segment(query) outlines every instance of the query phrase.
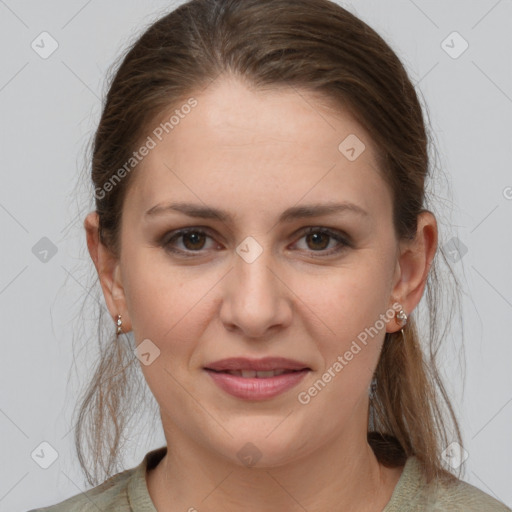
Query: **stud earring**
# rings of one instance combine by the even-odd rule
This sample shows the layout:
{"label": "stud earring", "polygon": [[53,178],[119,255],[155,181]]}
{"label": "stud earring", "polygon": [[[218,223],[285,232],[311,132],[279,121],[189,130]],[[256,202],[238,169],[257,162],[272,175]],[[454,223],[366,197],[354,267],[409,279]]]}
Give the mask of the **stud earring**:
{"label": "stud earring", "polygon": [[403,309],[400,310],[400,311],[396,313],[396,318],[402,327],[403,327],[406,325],[407,321],[407,316]]}
{"label": "stud earring", "polygon": [[122,332],[121,328],[122,324],[121,315],[119,314],[118,313],[117,320],[116,324],[117,322],[116,338],[120,337],[119,336]]}

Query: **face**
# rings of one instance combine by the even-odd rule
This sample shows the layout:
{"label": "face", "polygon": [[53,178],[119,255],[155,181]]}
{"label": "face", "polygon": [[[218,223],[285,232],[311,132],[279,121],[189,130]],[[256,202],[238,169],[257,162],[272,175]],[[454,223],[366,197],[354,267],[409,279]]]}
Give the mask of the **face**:
{"label": "face", "polygon": [[[342,435],[366,437],[368,390],[385,334],[399,329],[394,318],[399,267],[397,239],[393,228],[391,193],[377,170],[373,144],[365,130],[347,113],[331,110],[310,93],[289,88],[263,92],[251,89],[234,79],[221,78],[195,97],[197,104],[160,140],[151,132],[155,144],[136,169],[123,207],[120,258],[115,272],[113,316],[122,311],[124,331],[132,328],[137,346],[145,341],[146,363],[140,367],[160,407],[168,442],[180,437],[240,464],[242,451],[257,450],[261,466],[282,464],[331,444]],[[250,395],[240,377],[219,377],[205,369],[217,361],[237,357],[256,359],[276,357],[291,359],[307,370],[271,380],[287,383],[282,391],[265,395],[265,389]],[[196,210],[206,208],[223,211],[225,218],[201,217],[169,208],[174,203],[189,203]],[[332,204],[354,205],[326,212],[313,209]],[[354,135],[366,146],[354,145]]]}

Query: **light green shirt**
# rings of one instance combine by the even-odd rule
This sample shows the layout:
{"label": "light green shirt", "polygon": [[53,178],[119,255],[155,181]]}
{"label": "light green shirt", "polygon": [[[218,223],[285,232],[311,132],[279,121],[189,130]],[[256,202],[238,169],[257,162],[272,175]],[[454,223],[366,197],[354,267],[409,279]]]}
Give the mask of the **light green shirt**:
{"label": "light green shirt", "polygon": [[[399,480],[388,503],[382,512],[469,512],[512,512],[512,510],[489,495],[468,483],[460,480],[449,486],[438,484],[430,487],[431,491],[426,493],[427,487],[423,479],[419,460],[415,457],[408,457]],[[145,477],[147,470],[156,466],[166,453],[168,447],[164,446],[147,453],[141,463],[137,466],[114,475],[100,485],[52,506],[31,510],[27,512],[99,512],[157,512],[148,491]],[[200,510],[199,504],[196,508]]]}

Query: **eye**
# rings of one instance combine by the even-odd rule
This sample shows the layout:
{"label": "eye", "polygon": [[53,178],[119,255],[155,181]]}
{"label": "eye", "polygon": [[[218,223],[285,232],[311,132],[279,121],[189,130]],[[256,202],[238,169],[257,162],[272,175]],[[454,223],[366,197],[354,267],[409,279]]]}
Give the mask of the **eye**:
{"label": "eye", "polygon": [[[198,228],[188,228],[168,233],[173,236],[165,236],[161,243],[164,248],[169,251],[175,253],[188,256],[187,252],[189,253],[200,252],[205,246],[205,240],[209,238],[213,240],[206,231]],[[176,246],[175,241],[182,239],[184,249],[174,247]]]}
{"label": "eye", "polygon": [[[337,253],[352,245],[348,237],[337,231],[319,227],[310,227],[304,233],[300,240],[305,239],[307,245],[311,248],[313,253],[322,253],[318,256],[326,256]],[[333,249],[325,251],[332,241],[336,242]]]}
{"label": "eye", "polygon": [[[219,247],[218,244],[212,243],[209,248],[206,240],[210,239],[214,243],[213,237],[209,235],[208,231],[198,227],[193,227],[170,232],[166,234],[159,244],[168,251],[184,257],[191,257],[196,256],[208,249]],[[349,237],[341,232],[319,227],[311,227],[304,231],[299,240],[305,239],[307,247],[305,250],[311,253],[321,253],[313,256],[320,257],[328,256],[340,252],[348,247],[353,247]],[[332,248],[332,241],[336,242]],[[177,242],[181,242],[182,247],[177,247],[181,244]],[[331,245],[330,250],[326,249]]]}

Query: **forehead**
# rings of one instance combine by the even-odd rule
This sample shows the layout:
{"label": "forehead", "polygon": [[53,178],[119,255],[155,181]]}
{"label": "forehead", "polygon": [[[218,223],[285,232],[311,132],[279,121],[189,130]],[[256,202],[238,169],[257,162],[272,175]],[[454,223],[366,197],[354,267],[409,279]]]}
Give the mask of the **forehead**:
{"label": "forehead", "polygon": [[[225,78],[216,81],[199,94],[193,95],[197,103],[193,109],[183,109],[170,125],[169,120],[181,106],[176,105],[154,122],[147,134],[156,143],[137,167],[128,194],[130,204],[139,211],[146,210],[160,202],[172,200],[192,200],[223,208],[234,207],[242,215],[245,207],[253,211],[275,210],[276,215],[288,206],[300,202],[351,201],[368,210],[384,211],[391,208],[391,196],[378,170],[373,142],[366,132],[347,110],[335,109],[324,97],[288,86],[270,90],[253,89],[238,80]],[[159,139],[155,134],[160,132],[164,135]]]}

